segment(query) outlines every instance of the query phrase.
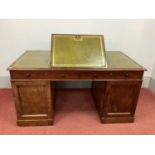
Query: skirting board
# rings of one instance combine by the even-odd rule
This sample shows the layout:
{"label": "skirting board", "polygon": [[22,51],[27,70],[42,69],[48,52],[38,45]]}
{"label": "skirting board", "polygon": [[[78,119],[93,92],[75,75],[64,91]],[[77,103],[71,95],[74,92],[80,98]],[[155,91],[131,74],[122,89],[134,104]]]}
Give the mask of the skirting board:
{"label": "skirting board", "polygon": [[10,76],[0,76],[0,88],[11,88],[10,80]]}
{"label": "skirting board", "polygon": [[148,77],[147,76],[143,77],[142,89],[143,88],[149,88],[150,78],[152,77]]}
{"label": "skirting board", "polygon": [[150,79],[149,88],[155,95],[155,79],[151,78]]}
{"label": "skirting board", "polygon": [[[91,82],[89,81],[73,81],[63,82],[64,81],[57,83],[57,87],[62,88],[91,88]],[[0,88],[11,88],[10,79],[10,77],[8,76],[0,76]],[[150,81],[150,77],[144,77],[142,87],[145,88],[149,88],[149,87],[153,89],[155,85],[153,85],[155,80],[153,81],[152,77],[151,79],[151,83]],[[152,85],[154,86],[151,86]]]}

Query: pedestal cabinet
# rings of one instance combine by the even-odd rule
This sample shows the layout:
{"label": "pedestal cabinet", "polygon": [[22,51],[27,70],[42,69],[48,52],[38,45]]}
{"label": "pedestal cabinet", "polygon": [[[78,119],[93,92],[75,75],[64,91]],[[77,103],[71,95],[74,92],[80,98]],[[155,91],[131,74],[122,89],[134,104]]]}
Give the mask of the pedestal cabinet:
{"label": "pedestal cabinet", "polygon": [[92,91],[93,95],[96,105],[96,107],[99,113],[100,117],[102,123],[108,123],[127,122],[133,122],[134,120],[134,114],[136,109],[138,97],[139,95],[142,81],[141,80],[135,81],[131,81],[123,80],[125,81],[120,81],[94,82],[93,83]]}
{"label": "pedestal cabinet", "polygon": [[52,98],[53,98],[51,90],[52,90],[51,87],[52,86],[50,81],[41,81],[35,80],[37,81],[12,81],[12,86],[15,103],[17,114],[17,124],[20,125],[28,126],[29,125],[52,125],[53,123],[53,102]]}

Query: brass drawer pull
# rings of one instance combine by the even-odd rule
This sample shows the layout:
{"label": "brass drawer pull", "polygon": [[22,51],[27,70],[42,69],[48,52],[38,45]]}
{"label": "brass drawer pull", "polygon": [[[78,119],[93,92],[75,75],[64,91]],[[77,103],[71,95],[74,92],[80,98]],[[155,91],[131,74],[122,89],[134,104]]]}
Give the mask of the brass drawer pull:
{"label": "brass drawer pull", "polygon": [[127,72],[125,75],[125,78],[128,78],[129,76],[129,74]]}
{"label": "brass drawer pull", "polygon": [[110,72],[110,76],[114,75],[112,74],[114,73]]}
{"label": "brass drawer pull", "polygon": [[28,78],[32,77],[31,76],[31,74],[27,73],[26,76]]}
{"label": "brass drawer pull", "polygon": [[97,76],[97,74],[93,74],[93,78],[96,78]]}
{"label": "brass drawer pull", "polygon": [[60,77],[63,78],[65,77],[65,74],[61,74]]}

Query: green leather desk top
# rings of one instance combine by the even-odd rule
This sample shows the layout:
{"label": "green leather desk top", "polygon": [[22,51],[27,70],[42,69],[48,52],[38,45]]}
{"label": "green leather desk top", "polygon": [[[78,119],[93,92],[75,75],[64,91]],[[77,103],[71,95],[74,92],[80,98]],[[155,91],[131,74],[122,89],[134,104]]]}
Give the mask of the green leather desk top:
{"label": "green leather desk top", "polygon": [[99,67],[106,68],[107,66],[105,55],[104,40],[103,35],[82,35],[62,34],[54,34],[52,35],[51,52],[51,66],[54,67],[88,67],[92,68],[95,67]]}
{"label": "green leather desk top", "polygon": [[77,70],[83,69],[96,70],[145,70],[143,67],[127,56],[121,52],[117,51],[108,51],[106,52],[107,68],[101,67],[85,68],[67,67],[59,68],[51,67],[50,61],[51,57],[50,51],[27,51],[8,68],[10,70],[48,70],[57,69],[70,70],[68,69]]}

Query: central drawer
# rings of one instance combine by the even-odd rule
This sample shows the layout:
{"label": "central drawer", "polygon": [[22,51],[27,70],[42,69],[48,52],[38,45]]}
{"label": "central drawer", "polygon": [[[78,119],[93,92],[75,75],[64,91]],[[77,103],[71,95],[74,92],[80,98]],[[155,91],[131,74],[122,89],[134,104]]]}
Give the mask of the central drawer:
{"label": "central drawer", "polygon": [[66,79],[66,80],[69,79],[67,80],[74,79],[79,79],[79,74],[77,72],[71,71],[54,71],[51,76],[53,78],[51,79],[56,79],[60,80],[63,79],[61,80]]}

